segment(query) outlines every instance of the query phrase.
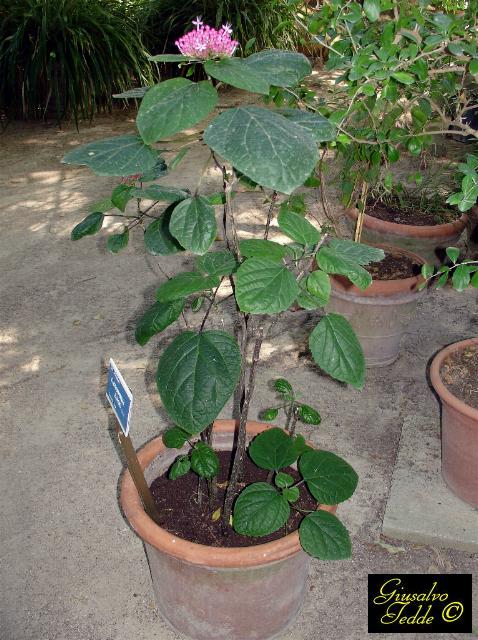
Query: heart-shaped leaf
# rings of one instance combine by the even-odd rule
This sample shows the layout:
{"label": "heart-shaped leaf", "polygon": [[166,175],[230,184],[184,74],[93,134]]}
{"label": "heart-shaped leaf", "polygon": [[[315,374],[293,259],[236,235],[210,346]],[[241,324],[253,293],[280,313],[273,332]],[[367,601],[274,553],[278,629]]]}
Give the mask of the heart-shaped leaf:
{"label": "heart-shaped leaf", "polygon": [[196,263],[196,268],[200,271],[210,275],[211,276],[225,276],[230,275],[236,271],[238,265],[233,254],[229,251],[220,251],[216,252],[209,252],[197,258]]}
{"label": "heart-shaped leaf", "polygon": [[205,62],[204,67],[207,74],[220,81],[243,90],[266,95],[269,93],[270,85],[266,77],[262,74],[254,71],[251,65],[247,64],[246,60],[239,58],[223,58],[219,60],[209,60]]}
{"label": "heart-shaped leaf", "polygon": [[217,416],[231,396],[239,380],[241,365],[241,354],[236,340],[230,335],[221,331],[206,331],[199,333],[188,331],[180,334],[168,347],[160,358],[157,375],[157,385],[164,407],[173,421],[189,433],[197,433],[212,422]]}
{"label": "heart-shaped leaf", "polygon": [[191,294],[204,291],[219,286],[220,280],[218,276],[205,276],[196,272],[183,272],[169,279],[160,286],[157,291],[157,299],[161,302],[167,302],[184,298]]}
{"label": "heart-shaped leaf", "polygon": [[313,171],[318,159],[317,145],[304,129],[280,115],[270,110],[252,106],[229,109],[217,116],[205,130],[204,137],[206,144],[249,178],[262,186],[288,194],[303,184]]}
{"label": "heart-shaped leaf", "polygon": [[218,97],[217,92],[210,82],[206,81],[194,83],[185,78],[179,77],[164,81],[150,88],[143,99],[137,116],[136,123],[142,139],[147,143],[152,143],[170,136],[196,124],[206,117],[215,108]]}
{"label": "heart-shaped leaf", "polygon": [[184,248],[201,255],[205,253],[214,242],[217,232],[217,227],[214,209],[203,196],[196,196],[183,200],[177,205],[172,213],[169,228],[170,232],[180,243]]}
{"label": "heart-shaped leaf", "polygon": [[277,264],[274,260],[263,258],[247,258],[237,270],[236,281],[236,299],[241,311],[256,314],[273,314],[288,309],[298,294],[298,287],[295,277],[284,265]]}
{"label": "heart-shaped leaf", "polygon": [[174,480],[186,474],[190,470],[191,464],[188,456],[179,456],[175,461],[171,467],[168,474],[170,479]]}
{"label": "heart-shaped leaf", "polygon": [[286,498],[268,483],[259,482],[250,485],[241,492],[234,505],[233,518],[233,526],[236,532],[246,536],[259,537],[267,535],[276,531],[286,523],[290,514],[290,508]]}
{"label": "heart-shaped leaf", "polygon": [[107,247],[109,251],[115,254],[119,252],[123,249],[128,245],[129,237],[129,230],[126,228],[123,232],[119,234],[115,234],[109,237],[107,241]]}
{"label": "heart-shaped leaf", "polygon": [[148,342],[150,338],[162,331],[178,319],[184,307],[184,299],[179,299],[168,302],[157,302],[145,312],[145,313],[140,319],[136,327],[135,336],[137,342],[143,347]]}
{"label": "heart-shaped leaf", "polygon": [[188,440],[189,434],[176,426],[169,429],[165,431],[162,435],[162,440],[165,446],[169,448],[182,448],[186,441]]}
{"label": "heart-shaped leaf", "polygon": [[350,323],[342,315],[329,313],[317,325],[309,337],[309,346],[315,362],[327,373],[336,379],[347,383],[359,389],[363,388],[365,375],[365,360],[362,348]]}
{"label": "heart-shaped leaf", "polygon": [[248,68],[260,74],[268,81],[270,85],[281,87],[292,87],[298,84],[301,80],[312,72],[311,65],[307,57],[302,54],[290,51],[273,49],[269,49],[253,54],[245,59]]}
{"label": "heart-shaped leaf", "polygon": [[151,223],[146,229],[144,235],[144,242],[149,253],[153,255],[171,255],[185,250],[172,235],[169,230],[169,224],[174,205],[170,205],[163,213],[161,217]]}
{"label": "heart-shaped leaf", "polygon": [[99,212],[94,212],[90,214],[74,227],[71,233],[71,240],[75,241],[80,239],[88,235],[93,235],[97,233],[102,227],[104,219],[104,215]]}
{"label": "heart-shaped leaf", "polygon": [[286,467],[295,462],[297,458],[295,449],[293,439],[280,428],[272,428],[264,431],[255,437],[252,441],[248,450],[250,456],[256,465],[263,469],[272,470],[276,471]]}
{"label": "heart-shaped leaf", "polygon": [[209,446],[200,440],[195,445],[191,455],[191,469],[201,477],[210,479],[217,475],[220,465],[217,453]]}
{"label": "heart-shaped leaf", "polygon": [[350,538],[348,532],[344,526],[336,516],[326,511],[319,510],[306,516],[302,521],[299,528],[299,534],[301,545],[306,552],[312,556],[321,560],[338,560],[350,558],[352,550]]}
{"label": "heart-shaped leaf", "polygon": [[321,504],[334,505],[349,499],[355,491],[358,481],[358,475],[349,464],[334,453],[322,450],[311,450],[303,454],[299,460],[299,468],[310,492]]}
{"label": "heart-shaped leaf", "polygon": [[282,209],[279,214],[278,219],[279,228],[289,237],[300,244],[310,246],[315,246],[319,241],[321,236],[319,231],[310,223],[303,216],[286,209]]}
{"label": "heart-shaped leaf", "polygon": [[137,135],[124,135],[96,141],[73,149],[63,157],[62,162],[68,164],[86,165],[96,174],[102,176],[130,176],[150,170],[155,166],[158,160],[158,152],[147,146]]}
{"label": "heart-shaped leaf", "polygon": [[317,270],[309,274],[307,281],[307,289],[316,299],[320,300],[321,304],[324,306],[328,304],[330,298],[331,288],[330,278],[323,270]]}

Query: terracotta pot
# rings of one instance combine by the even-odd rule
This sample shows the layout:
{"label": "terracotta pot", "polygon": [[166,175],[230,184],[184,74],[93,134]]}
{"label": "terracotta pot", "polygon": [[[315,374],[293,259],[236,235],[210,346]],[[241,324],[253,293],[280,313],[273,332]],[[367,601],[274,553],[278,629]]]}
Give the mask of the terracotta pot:
{"label": "terracotta pot", "polygon": [[[125,472],[121,485],[120,500],[124,513],[130,524],[144,542],[150,568],[158,608],[162,616],[177,630],[195,640],[264,640],[274,637],[292,622],[299,610],[303,600],[310,558],[302,549],[297,531],[275,541],[247,547],[219,548],[194,543],[177,537],[153,522],[145,512],[129,472]],[[159,436],[147,444],[137,454],[148,484],[167,470],[181,450],[165,448]],[[214,423],[213,444],[217,450],[231,450],[234,440],[235,422],[231,420],[218,420]],[[266,429],[268,425],[251,421],[246,425],[249,439]],[[336,507],[323,507],[335,513]]]}
{"label": "terracotta pot", "polygon": [[[367,367],[384,366],[393,363],[398,357],[402,338],[414,313],[418,301],[423,292],[418,292],[418,284],[424,280],[420,274],[411,278],[381,281],[373,281],[369,288],[363,291],[341,276],[331,276],[332,292],[327,310],[344,315],[350,322],[363,348]],[[424,264],[423,258],[409,251],[391,245],[375,245],[396,255],[408,255],[417,264]]]}
{"label": "terracotta pot", "polygon": [[[362,231],[362,241],[370,244],[377,243],[383,243],[407,249],[423,257],[426,262],[436,265],[441,264],[444,257],[446,247],[453,246],[458,242],[468,222],[468,216],[464,213],[459,219],[453,222],[439,225],[428,225],[424,226],[401,224],[381,220],[372,216],[365,215]],[[346,214],[350,228],[355,228],[358,212],[357,208],[348,208]]]}
{"label": "terracotta pot", "polygon": [[472,345],[478,345],[478,338],[473,338],[450,345],[439,352],[432,361],[430,372],[431,382],[441,401],[442,409],[441,421],[442,431],[442,474],[445,481],[450,488],[458,497],[478,508],[478,409],[473,408],[452,394],[444,384],[441,377],[441,369],[444,362],[450,355]]}

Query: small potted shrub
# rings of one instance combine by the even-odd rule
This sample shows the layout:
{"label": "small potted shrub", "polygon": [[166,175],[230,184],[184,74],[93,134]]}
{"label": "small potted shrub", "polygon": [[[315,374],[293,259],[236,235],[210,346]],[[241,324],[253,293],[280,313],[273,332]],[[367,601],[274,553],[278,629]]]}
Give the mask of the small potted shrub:
{"label": "small potted shrub", "polygon": [[[273,109],[247,105],[229,109],[214,117],[197,139],[208,150],[205,170],[212,165],[219,169],[223,187],[220,193],[203,193],[200,180],[194,192],[161,184],[161,175],[174,171],[187,146],[166,166],[155,144],[202,121],[214,111],[218,96],[213,80],[269,97],[294,87],[311,71],[309,61],[301,54],[273,49],[242,58],[232,57],[236,46],[227,25],[216,31],[196,21],[196,29],[177,42],[182,54],[156,56],[157,61],[203,66],[208,79],[197,84],[183,77],[164,81],[150,88],[142,100],[136,120],[137,132],[84,145],[68,153],[63,162],[86,165],[100,175],[122,176],[109,199],[92,207],[91,213],[72,230],[73,240],[99,232],[107,215],[122,216],[124,230],[109,237],[108,246],[115,254],[127,245],[131,229],[143,229],[146,249],[156,256],[189,253],[195,258],[190,269],[160,282],[153,305],[138,322],[135,338],[142,345],[178,320],[187,322],[158,359],[157,384],[162,403],[171,421],[170,428],[139,451],[139,462],[158,501],[162,527],[147,516],[128,472],[121,484],[121,503],[128,521],[145,543],[160,613],[177,629],[195,639],[271,638],[291,622],[302,602],[310,555],[325,560],[348,558],[352,548],[347,530],[335,515],[336,505],[353,495],[358,477],[349,464],[333,453],[312,448],[295,430],[296,420],[315,425],[321,419],[315,409],[299,401],[287,379],[274,382],[280,405],[267,410],[263,418],[269,422],[283,406],[287,415],[286,430],[248,419],[262,342],[279,315],[292,311],[291,319],[299,319],[298,309],[323,309],[330,299],[330,274],[342,274],[362,289],[371,282],[362,265],[382,259],[382,250],[328,236],[308,220],[295,190],[311,181],[318,159],[319,146],[337,135],[334,126],[323,116],[296,108],[292,100],[287,108]],[[323,314],[309,337],[310,352],[320,368],[335,378],[361,389],[364,382],[364,354],[348,321],[337,313]],[[240,182],[263,191],[266,201],[262,230],[258,237],[242,239],[233,208]],[[215,327],[215,310],[229,299],[235,319],[234,331]],[[277,215],[278,228],[289,241],[281,244],[268,238]],[[234,399],[233,420],[216,420],[230,398]],[[221,207],[218,226],[214,206]]]}
{"label": "small potted shrub", "polygon": [[379,184],[393,196],[393,167],[405,153],[417,158],[440,137],[449,135],[452,128],[455,137],[478,139],[478,131],[472,127],[465,116],[476,101],[473,96],[478,70],[478,50],[476,40],[476,12],[471,5],[460,16],[452,11],[441,11],[429,4],[392,2],[386,8],[377,0],[369,0],[362,5],[353,2],[344,7],[339,3],[325,0],[309,22],[310,30],[320,33],[330,49],[326,69],[340,73],[338,83],[324,100],[321,112],[337,124],[339,134],[333,144],[342,163],[341,190],[348,220],[355,228],[355,237],[369,242],[391,244],[407,249],[438,265],[446,247],[457,242],[468,221],[467,211],[475,204],[467,198],[459,202],[458,210],[443,208],[444,216],[423,215],[413,206],[401,207],[398,198],[383,199],[378,207],[371,197]]}
{"label": "small potted shrub", "polygon": [[[442,408],[441,418],[442,430],[442,476],[453,492],[463,500],[478,508],[478,384],[477,380],[478,362],[478,338],[474,337],[452,344],[439,351],[432,360],[430,371],[431,383],[441,402]],[[459,260],[460,250],[454,247],[448,247],[447,254],[451,264],[435,270],[432,265],[424,265],[423,272],[427,284],[441,288],[450,281],[455,290],[462,291],[469,287],[478,288],[478,260]]]}

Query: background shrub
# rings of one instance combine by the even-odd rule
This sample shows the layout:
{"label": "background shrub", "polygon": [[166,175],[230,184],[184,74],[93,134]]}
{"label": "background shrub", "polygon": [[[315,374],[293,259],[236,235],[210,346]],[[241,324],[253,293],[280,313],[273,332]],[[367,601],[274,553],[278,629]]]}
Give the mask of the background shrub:
{"label": "background shrub", "polygon": [[139,83],[143,84],[152,81],[152,72],[143,47],[135,13],[136,3],[126,0],[0,0],[0,108],[11,117],[35,118],[55,115],[58,120],[71,113],[77,123],[78,117],[91,118],[97,109],[111,107],[112,94]]}

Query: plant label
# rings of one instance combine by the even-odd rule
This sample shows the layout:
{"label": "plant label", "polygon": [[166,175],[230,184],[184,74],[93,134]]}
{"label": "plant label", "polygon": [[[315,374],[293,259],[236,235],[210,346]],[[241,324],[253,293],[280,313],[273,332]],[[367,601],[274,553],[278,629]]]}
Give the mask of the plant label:
{"label": "plant label", "polygon": [[115,414],[121,429],[124,435],[128,437],[130,417],[133,401],[133,396],[117,367],[113,360],[114,359],[110,359],[109,364],[107,389],[106,396]]}

